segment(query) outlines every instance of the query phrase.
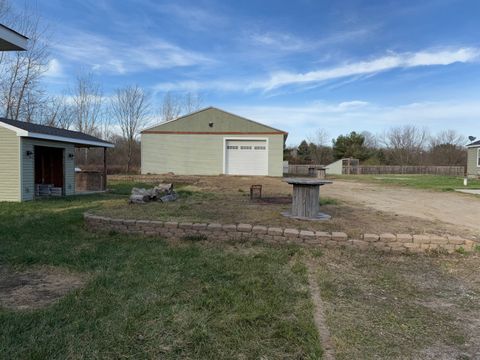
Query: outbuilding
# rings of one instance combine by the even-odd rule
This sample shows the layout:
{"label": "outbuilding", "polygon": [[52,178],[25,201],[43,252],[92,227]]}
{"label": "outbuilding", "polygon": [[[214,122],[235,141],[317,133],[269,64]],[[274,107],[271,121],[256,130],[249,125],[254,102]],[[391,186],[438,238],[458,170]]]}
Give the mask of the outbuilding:
{"label": "outbuilding", "polygon": [[470,177],[480,177],[480,140],[477,140],[467,145],[468,156],[467,159],[467,175]]}
{"label": "outbuilding", "polygon": [[105,189],[106,173],[106,149],[114,145],[96,137],[79,132],[8,119],[0,118],[0,201],[23,201],[32,200],[37,197],[47,195],[65,196],[75,194],[75,147],[99,147],[104,149],[104,156],[103,189]]}
{"label": "outbuilding", "polygon": [[217,175],[221,174],[238,175],[283,176],[283,154],[284,144],[287,137],[286,132],[228,112],[212,107],[203,109],[142,131],[141,138],[141,162],[142,174],[149,174],[174,173],[180,175]]}

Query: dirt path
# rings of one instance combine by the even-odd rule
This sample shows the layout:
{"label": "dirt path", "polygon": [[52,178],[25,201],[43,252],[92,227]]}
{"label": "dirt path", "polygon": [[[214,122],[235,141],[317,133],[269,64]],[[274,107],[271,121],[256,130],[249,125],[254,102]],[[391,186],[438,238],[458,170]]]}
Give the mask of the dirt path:
{"label": "dirt path", "polygon": [[316,277],[315,265],[311,261],[307,263],[308,271],[308,283],[312,299],[314,306],[314,319],[320,338],[322,347],[324,351],[323,359],[328,360],[335,360],[335,351],[333,342],[331,338],[329,330],[326,324],[326,319],[324,311],[324,306],[321,298],[320,289]]}
{"label": "dirt path", "polygon": [[331,185],[322,187],[322,193],[327,196],[340,199],[349,202],[360,204],[382,211],[393,212],[400,215],[410,216],[447,223],[463,227],[480,233],[480,199],[473,196],[455,193],[437,192],[398,187],[386,187],[378,185],[341,181],[336,181]]}

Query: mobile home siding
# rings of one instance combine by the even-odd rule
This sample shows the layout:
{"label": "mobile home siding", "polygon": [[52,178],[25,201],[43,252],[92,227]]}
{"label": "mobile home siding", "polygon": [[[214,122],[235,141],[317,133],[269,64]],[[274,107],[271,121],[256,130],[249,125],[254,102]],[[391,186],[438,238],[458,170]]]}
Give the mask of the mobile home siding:
{"label": "mobile home siding", "polygon": [[20,201],[20,185],[19,187],[20,179],[20,139],[14,131],[0,127],[0,201]]}
{"label": "mobile home siding", "polygon": [[197,134],[148,134],[142,134],[141,146],[142,148],[142,173],[146,174],[150,173],[157,174],[172,172],[179,175],[216,175],[223,174],[224,156],[224,145],[225,139],[257,138],[262,139],[268,139],[268,176],[282,176],[283,148],[284,138],[283,134],[273,135],[251,134],[247,135]]}
{"label": "mobile home siding", "polygon": [[480,147],[476,147],[478,148],[468,148],[467,172],[468,176],[480,176],[480,167],[478,167],[477,158],[478,160],[478,151]]}
{"label": "mobile home siding", "polygon": [[[64,149],[64,168],[65,180],[64,187],[65,195],[73,195],[75,192],[75,160],[68,157],[68,154],[75,154],[75,148],[74,144],[50,141],[39,140],[30,138],[22,138],[21,145],[22,150],[21,153],[24,154],[28,151],[34,152],[34,147],[36,146],[55,147]],[[25,201],[34,199],[35,186],[34,171],[34,166],[35,162],[34,155],[28,158],[25,156],[22,157],[22,200]]]}

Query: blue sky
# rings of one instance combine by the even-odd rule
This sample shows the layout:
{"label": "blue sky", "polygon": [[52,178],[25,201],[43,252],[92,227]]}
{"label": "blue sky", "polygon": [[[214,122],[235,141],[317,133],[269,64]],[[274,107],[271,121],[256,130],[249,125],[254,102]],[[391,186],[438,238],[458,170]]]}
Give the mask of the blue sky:
{"label": "blue sky", "polygon": [[205,106],[215,106],[288,131],[290,144],[295,144],[323,129],[332,137],[355,130],[379,133],[392,126],[411,124],[429,128],[432,132],[453,128],[465,135],[480,135],[480,2],[445,0],[427,1],[321,1],[307,0],[285,1],[158,1],[150,0],[128,1],[87,0],[75,1],[50,0],[36,3],[39,11],[51,28],[52,53],[49,70],[44,80],[51,93],[61,92],[81,72],[93,72],[107,96],[116,88],[130,84],[139,84],[152,92],[154,106],[158,106],[165,91],[200,93]]}

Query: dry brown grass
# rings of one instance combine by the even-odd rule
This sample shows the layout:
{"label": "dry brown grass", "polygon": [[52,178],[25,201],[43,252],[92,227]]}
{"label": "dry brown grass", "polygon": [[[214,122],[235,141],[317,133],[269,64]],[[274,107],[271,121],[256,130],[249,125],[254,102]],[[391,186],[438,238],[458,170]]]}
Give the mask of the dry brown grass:
{"label": "dry brown grass", "polygon": [[357,252],[348,250],[328,249],[313,258],[327,317],[327,322],[336,347],[337,359],[476,359],[480,353],[480,280],[476,271],[480,266],[480,254],[436,256],[383,255],[373,252]]}

